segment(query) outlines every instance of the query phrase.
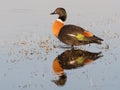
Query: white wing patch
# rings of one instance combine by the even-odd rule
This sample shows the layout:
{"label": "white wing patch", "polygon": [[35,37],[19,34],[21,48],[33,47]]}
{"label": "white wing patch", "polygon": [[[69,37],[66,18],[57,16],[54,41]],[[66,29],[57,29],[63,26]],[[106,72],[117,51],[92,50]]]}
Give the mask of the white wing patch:
{"label": "white wing patch", "polygon": [[76,35],[72,34],[66,34],[73,37],[76,37]]}

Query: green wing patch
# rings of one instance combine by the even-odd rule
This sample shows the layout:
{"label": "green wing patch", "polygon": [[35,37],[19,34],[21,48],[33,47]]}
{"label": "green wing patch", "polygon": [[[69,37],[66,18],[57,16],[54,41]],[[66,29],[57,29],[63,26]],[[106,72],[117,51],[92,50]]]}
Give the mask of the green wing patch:
{"label": "green wing patch", "polygon": [[84,60],[84,57],[80,57],[76,59],[77,63],[82,64],[83,64]]}
{"label": "green wing patch", "polygon": [[84,40],[85,38],[85,36],[81,34],[77,34],[79,35],[76,35],[76,38],[79,40]]}

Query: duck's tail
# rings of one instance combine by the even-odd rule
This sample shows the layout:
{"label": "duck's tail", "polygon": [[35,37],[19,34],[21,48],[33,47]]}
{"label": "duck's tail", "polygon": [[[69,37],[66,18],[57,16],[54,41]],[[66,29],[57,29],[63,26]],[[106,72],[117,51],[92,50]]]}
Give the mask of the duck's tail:
{"label": "duck's tail", "polygon": [[103,42],[104,40],[94,35],[92,38],[91,38],[93,43],[102,44],[102,40]]}

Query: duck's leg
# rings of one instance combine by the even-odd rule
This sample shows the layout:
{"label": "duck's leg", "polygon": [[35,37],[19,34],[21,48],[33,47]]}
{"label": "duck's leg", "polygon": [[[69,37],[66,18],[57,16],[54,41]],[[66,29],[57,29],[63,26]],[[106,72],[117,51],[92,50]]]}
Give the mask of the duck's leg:
{"label": "duck's leg", "polygon": [[74,50],[74,46],[72,44],[71,46],[71,50]]}

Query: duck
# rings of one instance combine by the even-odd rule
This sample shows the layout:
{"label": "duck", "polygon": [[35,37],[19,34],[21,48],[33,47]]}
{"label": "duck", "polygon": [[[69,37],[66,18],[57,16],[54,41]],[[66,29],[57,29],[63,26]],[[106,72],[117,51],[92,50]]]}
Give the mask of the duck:
{"label": "duck", "polygon": [[65,9],[61,7],[57,7],[59,8],[55,9],[55,11],[49,14],[53,15],[57,14],[58,16],[58,17],[54,22],[52,26],[52,31],[55,36],[62,42],[66,44],[71,46],[71,48],[74,48],[74,46],[85,45],[93,43],[100,44],[102,44],[103,39],[102,39],[99,37],[98,37],[92,33],[85,29],[79,26],[71,24],[65,24],[65,22],[67,18],[67,13]]}

